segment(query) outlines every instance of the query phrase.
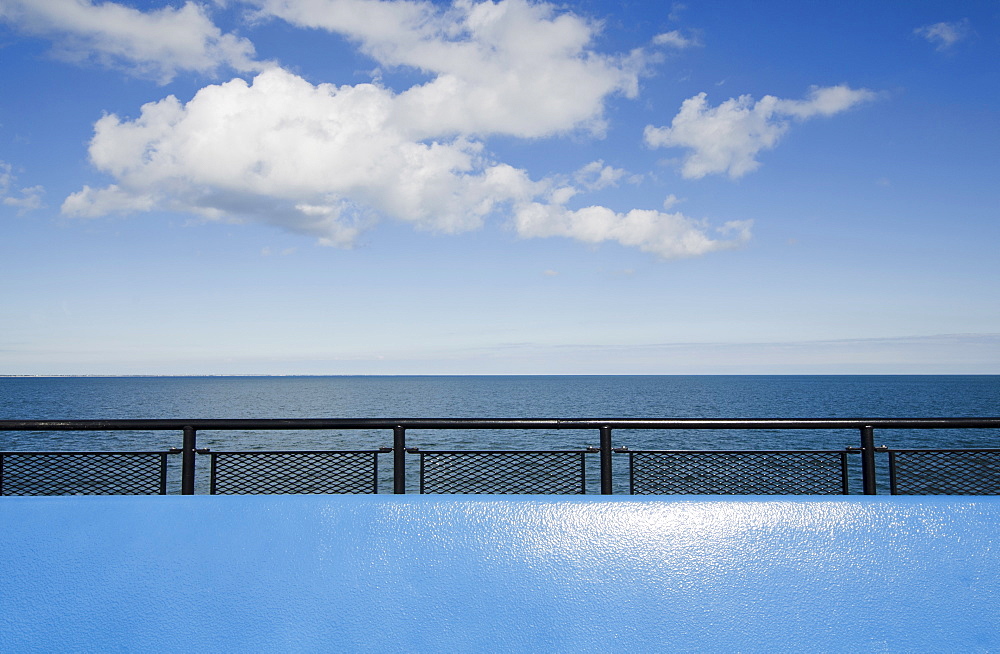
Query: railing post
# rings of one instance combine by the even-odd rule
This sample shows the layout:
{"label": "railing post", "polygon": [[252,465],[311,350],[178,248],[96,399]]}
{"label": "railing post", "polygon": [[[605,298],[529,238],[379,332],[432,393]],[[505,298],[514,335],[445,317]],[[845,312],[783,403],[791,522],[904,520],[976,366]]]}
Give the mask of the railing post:
{"label": "railing post", "polygon": [[406,454],[405,443],[405,429],[401,426],[397,426],[393,428],[393,443],[394,465],[393,470],[394,494],[405,494],[406,490],[405,461]]}
{"label": "railing post", "polygon": [[860,428],[861,442],[863,491],[864,495],[876,495],[876,485],[875,452],[874,437],[874,427],[866,425]]}
{"label": "railing post", "polygon": [[196,435],[196,428],[186,425],[183,430],[181,495],[193,495],[195,486]]}
{"label": "railing post", "polygon": [[601,494],[606,495],[612,494],[612,439],[611,434],[612,430],[610,426],[602,426],[600,429],[600,468]]}

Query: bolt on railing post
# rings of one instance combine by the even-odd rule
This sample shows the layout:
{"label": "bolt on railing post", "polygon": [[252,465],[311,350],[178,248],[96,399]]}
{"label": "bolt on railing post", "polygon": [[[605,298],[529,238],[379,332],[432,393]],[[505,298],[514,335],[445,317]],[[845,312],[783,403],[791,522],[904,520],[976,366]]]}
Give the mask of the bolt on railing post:
{"label": "bolt on railing post", "polygon": [[600,429],[600,468],[601,494],[608,495],[612,494],[612,440],[611,433],[612,431],[610,426],[602,426]]}
{"label": "bolt on railing post", "polygon": [[394,494],[405,494],[406,490],[405,463],[405,429],[401,426],[397,426],[393,428],[393,447],[394,461],[393,468]]}
{"label": "bolt on railing post", "polygon": [[182,461],[181,495],[194,495],[195,479],[196,436],[196,429],[187,425],[183,430]]}
{"label": "bolt on railing post", "polygon": [[863,493],[866,495],[876,495],[876,485],[875,452],[874,437],[874,428],[871,426],[864,426],[860,428],[861,441]]}

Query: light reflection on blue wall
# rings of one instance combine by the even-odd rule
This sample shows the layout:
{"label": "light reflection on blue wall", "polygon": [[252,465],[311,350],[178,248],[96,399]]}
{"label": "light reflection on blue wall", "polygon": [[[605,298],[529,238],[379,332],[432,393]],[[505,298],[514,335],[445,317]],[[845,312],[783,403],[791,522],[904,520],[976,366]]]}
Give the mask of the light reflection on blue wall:
{"label": "light reflection on blue wall", "polygon": [[1000,647],[1000,498],[682,498],[678,499],[461,496],[248,496],[244,497],[120,497],[0,498],[0,551],[5,580],[0,599],[0,641],[6,651],[430,651],[986,651]]}

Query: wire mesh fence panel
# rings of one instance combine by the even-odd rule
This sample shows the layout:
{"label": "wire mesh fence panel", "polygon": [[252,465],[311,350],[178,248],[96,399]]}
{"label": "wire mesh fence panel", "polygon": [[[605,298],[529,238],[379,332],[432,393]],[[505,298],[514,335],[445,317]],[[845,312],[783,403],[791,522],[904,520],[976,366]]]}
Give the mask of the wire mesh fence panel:
{"label": "wire mesh fence panel", "polygon": [[211,452],[211,471],[210,494],[365,494],[378,492],[378,451],[288,451],[284,452]]}
{"label": "wire mesh fence panel", "polygon": [[1000,450],[891,450],[889,454],[890,468],[890,492],[895,495],[1000,495]]}
{"label": "wire mesh fence panel", "polygon": [[428,494],[582,494],[586,492],[585,452],[579,451],[524,451],[428,452],[420,451],[420,492]]}
{"label": "wire mesh fence panel", "polygon": [[168,454],[164,452],[97,453],[43,453],[7,452],[0,454],[0,495],[153,495],[166,493],[166,462]]}
{"label": "wire mesh fence panel", "polygon": [[632,494],[800,494],[832,495],[848,493],[847,456],[846,451],[733,451],[729,452],[655,451],[631,451],[630,456],[630,485]]}

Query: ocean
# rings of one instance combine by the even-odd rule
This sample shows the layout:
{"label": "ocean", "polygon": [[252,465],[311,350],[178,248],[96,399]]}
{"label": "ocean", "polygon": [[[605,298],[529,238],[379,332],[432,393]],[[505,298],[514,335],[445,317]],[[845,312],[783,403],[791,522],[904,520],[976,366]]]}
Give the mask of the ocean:
{"label": "ocean", "polygon": [[[284,377],[0,377],[0,419],[289,418],[857,418],[1000,417],[1000,375],[814,376],[366,376]],[[802,431],[684,431],[616,432],[616,445],[662,449],[792,449],[837,448],[858,442],[854,432]],[[468,432],[460,430],[409,434],[408,444],[428,448],[482,449],[569,448],[596,443],[596,433]],[[200,444],[250,449],[286,448],[293,449],[374,447],[391,444],[391,434],[356,432],[206,433]],[[46,433],[0,432],[0,450],[100,449],[176,446],[179,436],[167,433]],[[993,430],[883,431],[879,438],[896,447],[999,447],[1000,439]]]}

